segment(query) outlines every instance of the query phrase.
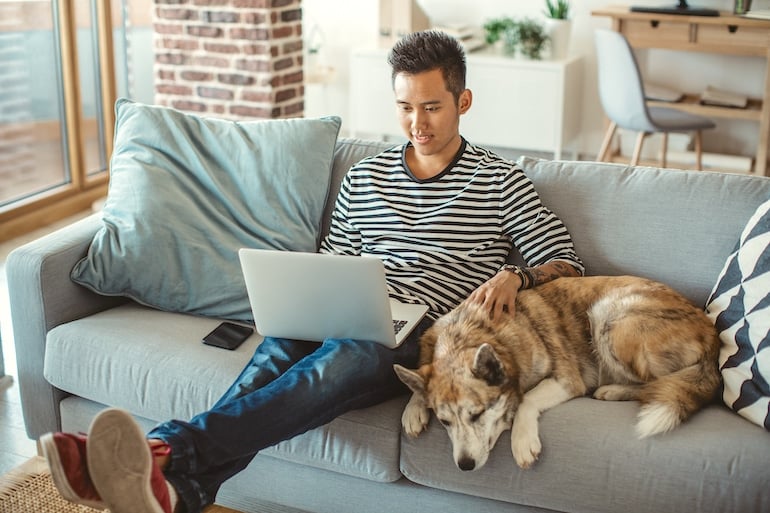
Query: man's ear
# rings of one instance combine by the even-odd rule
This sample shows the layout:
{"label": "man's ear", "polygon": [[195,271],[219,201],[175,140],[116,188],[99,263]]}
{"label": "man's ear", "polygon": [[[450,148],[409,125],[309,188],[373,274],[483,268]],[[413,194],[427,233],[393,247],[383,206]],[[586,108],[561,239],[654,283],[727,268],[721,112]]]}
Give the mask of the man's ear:
{"label": "man's ear", "polygon": [[470,108],[472,104],[472,93],[470,89],[465,89],[461,94],[459,98],[458,105],[459,112],[461,115],[466,113]]}

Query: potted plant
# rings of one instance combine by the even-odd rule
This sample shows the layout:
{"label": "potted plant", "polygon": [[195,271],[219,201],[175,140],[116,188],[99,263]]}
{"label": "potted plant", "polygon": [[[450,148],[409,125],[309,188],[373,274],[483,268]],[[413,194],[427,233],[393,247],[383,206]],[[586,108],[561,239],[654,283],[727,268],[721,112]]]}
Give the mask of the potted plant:
{"label": "potted plant", "polygon": [[551,58],[556,59],[565,59],[568,53],[569,41],[571,33],[571,23],[569,19],[570,7],[569,0],[545,0],[546,32],[548,33],[551,43]]}
{"label": "potted plant", "polygon": [[508,30],[516,25],[516,21],[509,17],[502,17],[488,20],[483,26],[485,33],[485,39],[486,43],[492,45],[502,40],[503,34]]}
{"label": "potted plant", "polygon": [[564,20],[568,19],[569,12],[570,6],[568,0],[545,0],[546,6],[545,14],[547,18]]}
{"label": "potted plant", "polygon": [[515,26],[505,31],[506,47],[518,50],[523,55],[534,60],[538,60],[542,58],[542,53],[549,41],[549,37],[543,25],[539,22],[529,18],[516,22]]}

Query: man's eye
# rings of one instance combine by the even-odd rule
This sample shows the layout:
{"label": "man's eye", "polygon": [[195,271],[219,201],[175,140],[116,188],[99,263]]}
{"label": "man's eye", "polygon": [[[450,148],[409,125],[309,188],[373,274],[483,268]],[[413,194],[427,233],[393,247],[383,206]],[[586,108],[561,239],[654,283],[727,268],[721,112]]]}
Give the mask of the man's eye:
{"label": "man's eye", "polygon": [[438,109],[440,108],[431,106],[429,107],[425,107],[425,111],[430,112],[434,112],[440,110]]}

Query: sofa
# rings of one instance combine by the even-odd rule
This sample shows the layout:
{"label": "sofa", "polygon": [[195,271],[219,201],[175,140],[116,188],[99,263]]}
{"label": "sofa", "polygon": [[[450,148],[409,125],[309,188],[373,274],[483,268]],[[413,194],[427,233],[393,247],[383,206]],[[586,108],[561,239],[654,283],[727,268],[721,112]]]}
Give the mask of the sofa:
{"label": "sofa", "polygon": [[[543,413],[540,423],[544,450],[538,462],[529,470],[518,469],[511,455],[509,435],[503,434],[483,469],[464,473],[454,465],[449,440],[442,426],[433,417],[426,432],[416,438],[406,437],[399,425],[407,394],[376,406],[347,413],[332,422],[262,451],[244,471],[224,484],[216,503],[246,512],[271,511],[275,504],[290,510],[336,513],[418,512],[647,512],[770,512],[770,434],[717,401],[672,432],[640,441],[633,430],[639,404],[578,398]],[[104,227],[103,214],[98,213],[12,251],[6,263],[22,405],[28,435],[34,439],[51,430],[86,431],[93,416],[107,406],[126,408],[147,430],[164,418],[186,419],[213,404],[235,378],[261,339],[256,333],[234,352],[202,345],[199,340],[222,320],[205,314],[162,310],[118,294],[101,294],[72,280],[72,271],[89,252],[96,234]],[[745,224],[758,205],[770,197],[770,179],[755,176],[636,167],[594,162],[551,161],[523,156],[518,160],[545,202],[566,223],[589,275],[639,275],[668,283],[698,305],[704,305]],[[386,142],[342,138],[333,140],[331,174],[319,230],[324,234],[341,179],[352,164],[389,146]]]}

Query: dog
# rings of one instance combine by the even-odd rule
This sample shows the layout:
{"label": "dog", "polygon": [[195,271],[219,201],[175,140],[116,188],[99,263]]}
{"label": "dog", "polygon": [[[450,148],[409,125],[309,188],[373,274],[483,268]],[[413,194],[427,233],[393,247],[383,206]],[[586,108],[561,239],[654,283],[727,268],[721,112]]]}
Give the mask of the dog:
{"label": "dog", "polygon": [[519,291],[514,314],[493,321],[486,310],[467,301],[437,320],[420,338],[420,367],[416,371],[394,364],[396,375],[413,393],[402,415],[402,424],[407,436],[418,436],[428,424],[431,410],[446,429],[453,447],[453,458],[458,468],[465,471],[482,468],[501,433],[511,428],[511,449],[517,465],[524,469],[532,467],[543,450],[538,431],[539,414],[569,400],[592,392],[597,400],[638,400],[641,404],[635,431],[640,439],[672,430],[716,397],[722,379],[717,366],[720,343],[715,327],[704,313],[667,285],[634,276],[604,277],[560,278],[532,289]]}

